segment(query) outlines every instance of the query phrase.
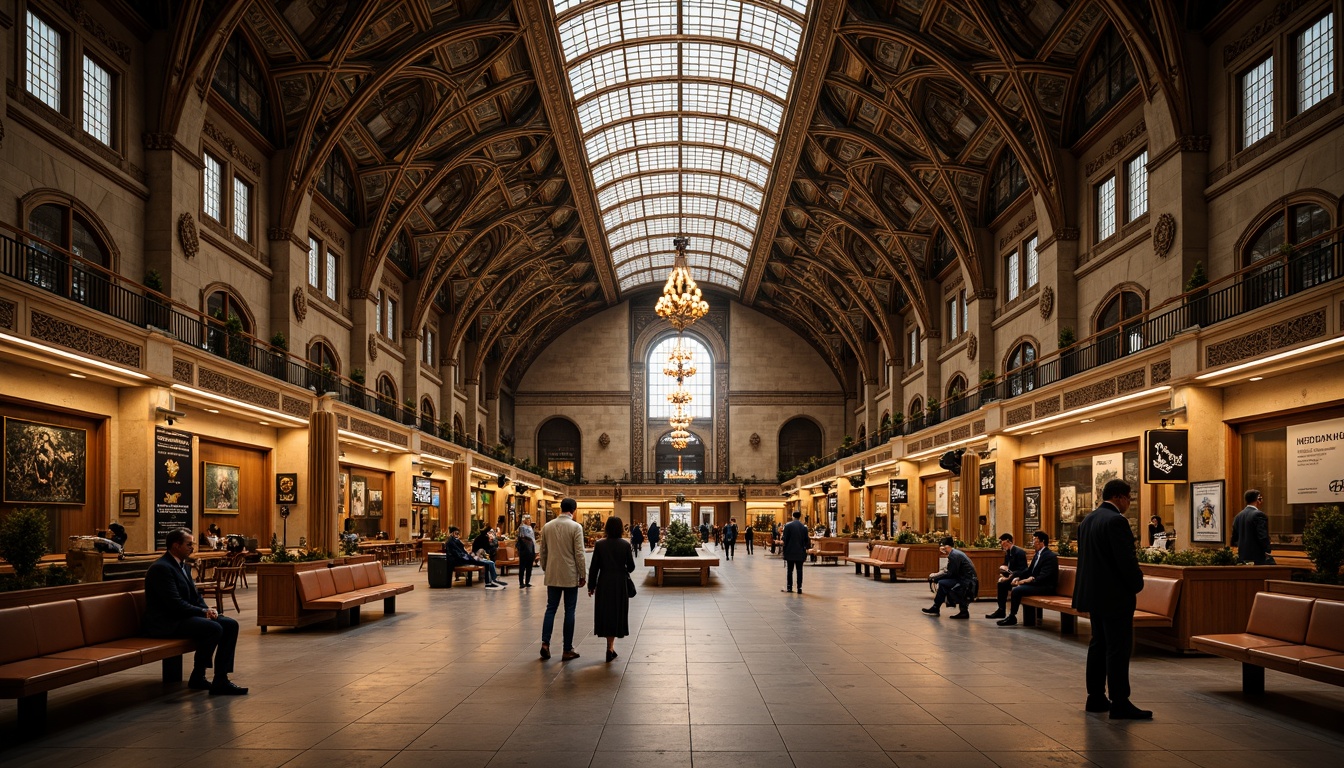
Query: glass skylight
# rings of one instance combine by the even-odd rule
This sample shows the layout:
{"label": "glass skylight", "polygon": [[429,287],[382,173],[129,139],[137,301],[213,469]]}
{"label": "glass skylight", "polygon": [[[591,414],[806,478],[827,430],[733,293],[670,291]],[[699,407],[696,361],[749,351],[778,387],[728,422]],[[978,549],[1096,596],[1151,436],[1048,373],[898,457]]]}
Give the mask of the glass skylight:
{"label": "glass skylight", "polygon": [[622,291],[665,279],[674,257],[673,235],[688,235],[687,260],[695,279],[739,291],[760,218],[764,193],[777,146],[787,97],[795,71],[807,8],[807,0],[553,0],[561,47],[609,249]]}

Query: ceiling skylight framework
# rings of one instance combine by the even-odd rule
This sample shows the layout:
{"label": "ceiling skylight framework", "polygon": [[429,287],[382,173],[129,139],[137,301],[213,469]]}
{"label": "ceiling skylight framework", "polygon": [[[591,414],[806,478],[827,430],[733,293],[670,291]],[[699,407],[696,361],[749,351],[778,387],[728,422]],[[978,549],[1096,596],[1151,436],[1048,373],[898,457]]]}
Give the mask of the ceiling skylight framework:
{"label": "ceiling skylight framework", "polygon": [[560,42],[606,236],[621,291],[663,280],[676,257],[672,237],[683,234],[691,238],[686,254],[695,281],[739,291],[756,230],[797,60],[807,6],[806,0],[553,0]]}

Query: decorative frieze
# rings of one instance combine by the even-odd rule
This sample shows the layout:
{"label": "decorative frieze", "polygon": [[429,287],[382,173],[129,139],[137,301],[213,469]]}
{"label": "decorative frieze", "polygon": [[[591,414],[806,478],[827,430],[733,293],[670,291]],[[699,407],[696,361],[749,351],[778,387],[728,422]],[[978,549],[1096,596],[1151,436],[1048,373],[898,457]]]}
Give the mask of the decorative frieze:
{"label": "decorative frieze", "polygon": [[385,441],[390,441],[390,431],[385,427],[357,418],[351,418],[351,422],[349,431],[369,437]]}
{"label": "decorative frieze", "polygon": [[324,219],[316,216],[310,216],[310,221],[327,239],[329,243],[333,243],[342,250],[345,250],[346,243],[344,235],[341,233],[332,225]]}
{"label": "decorative frieze", "polygon": [[278,392],[251,383],[216,370],[201,367],[198,376],[198,386],[202,389],[218,393],[242,401],[274,410],[279,410],[280,396]]}
{"label": "decorative frieze", "polygon": [[1171,365],[1170,360],[1153,363],[1150,367],[1150,378],[1153,385],[1158,385],[1170,380],[1171,376]]}
{"label": "decorative frieze", "polygon": [[30,333],[33,338],[59,345],[96,357],[138,369],[142,366],[143,349],[138,345],[100,333],[39,311],[33,311],[30,320]]}
{"label": "decorative frieze", "polygon": [[1015,241],[1026,229],[1037,221],[1037,215],[1033,207],[1027,214],[1014,225],[1014,227],[1002,236],[999,241],[999,248],[1003,249],[1009,244]]}
{"label": "decorative frieze", "polygon": [[349,417],[344,414],[337,414],[338,429],[349,429]]}
{"label": "decorative frieze", "polygon": [[1118,137],[1095,158],[1086,165],[1085,173],[1089,177],[1109,164],[1127,146],[1146,132],[1146,124],[1144,120],[1139,120],[1137,124],[1125,133]]}
{"label": "decorative frieze", "polygon": [[17,313],[17,303],[0,298],[0,326],[14,331]]}
{"label": "decorative frieze", "polygon": [[203,124],[202,133],[214,141],[232,158],[238,161],[255,175],[259,176],[261,172],[261,163],[249,155],[228,135],[217,126],[208,120]]}
{"label": "decorative frieze", "polygon": [[173,363],[173,379],[179,382],[190,385],[194,384],[194,365],[191,361],[174,358]]}
{"label": "decorative frieze", "polygon": [[311,414],[311,403],[309,400],[282,395],[281,402],[281,408],[282,412],[301,418],[308,419]]}
{"label": "decorative frieze", "polygon": [[961,440],[966,439],[972,436],[972,432],[971,425],[967,424],[965,425],[957,426],[950,430],[950,436],[952,440]]}
{"label": "decorative frieze", "polygon": [[982,419],[972,422],[972,432],[976,435],[983,434],[986,429],[986,421]]}
{"label": "decorative frieze", "polygon": [[594,406],[609,406],[624,407],[632,405],[630,392],[620,391],[568,392],[553,391],[555,392],[539,392],[519,393],[515,395],[515,405],[520,406],[555,406],[568,404]]}
{"label": "decorative frieze", "polygon": [[1145,372],[1143,368],[1139,368],[1119,374],[1116,376],[1118,394],[1125,394],[1143,389],[1145,385]]}
{"label": "decorative frieze", "polygon": [[1305,4],[1306,0],[1287,0],[1280,3],[1268,14],[1244,33],[1241,37],[1225,46],[1223,54],[1223,65],[1230,65],[1237,57],[1250,48],[1289,18],[1301,7]]}
{"label": "decorative frieze", "polygon": [[951,437],[950,432],[942,432],[934,435],[933,440],[933,444],[936,446],[941,446],[951,442]]}
{"label": "decorative frieze", "polygon": [[1053,397],[1038,401],[1034,405],[1034,417],[1039,418],[1055,414],[1061,411],[1060,401],[1058,397]]}
{"label": "decorative frieze", "polygon": [[463,456],[460,452],[456,452],[431,441],[422,439],[421,450],[424,453],[452,461],[459,461],[463,460]]}
{"label": "decorative frieze", "polygon": [[111,51],[125,63],[131,64],[131,46],[115,37],[101,24],[91,17],[77,0],[56,0],[57,4],[88,34]]}
{"label": "decorative frieze", "polygon": [[1063,399],[1065,408],[1070,410],[1114,397],[1117,393],[1117,380],[1113,377],[1073,390],[1065,391]]}
{"label": "decorative frieze", "polygon": [[1008,411],[1006,417],[1006,425],[1011,426],[1029,421],[1033,418],[1033,407],[1029,404]]}
{"label": "decorative frieze", "polygon": [[1267,353],[1324,335],[1328,331],[1324,309],[1295,317],[1207,347],[1205,353],[1205,366],[1211,368],[1236,362]]}

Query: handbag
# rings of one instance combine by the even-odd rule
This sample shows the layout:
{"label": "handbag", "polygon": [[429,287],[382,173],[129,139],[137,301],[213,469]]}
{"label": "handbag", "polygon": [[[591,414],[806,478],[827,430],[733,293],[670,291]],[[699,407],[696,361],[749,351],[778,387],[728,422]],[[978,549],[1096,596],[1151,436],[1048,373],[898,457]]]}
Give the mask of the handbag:
{"label": "handbag", "polygon": [[632,598],[636,596],[637,592],[636,588],[631,577],[627,576],[626,585],[627,597]]}

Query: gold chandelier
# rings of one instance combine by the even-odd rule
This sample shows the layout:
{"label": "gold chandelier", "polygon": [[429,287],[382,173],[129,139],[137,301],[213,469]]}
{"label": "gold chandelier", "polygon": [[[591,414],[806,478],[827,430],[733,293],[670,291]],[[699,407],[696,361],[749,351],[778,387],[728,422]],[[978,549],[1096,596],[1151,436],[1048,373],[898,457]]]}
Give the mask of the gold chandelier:
{"label": "gold chandelier", "polygon": [[666,320],[680,332],[707,314],[709,306],[692,277],[686,262],[685,251],[689,239],[684,237],[673,238],[676,254],[672,271],[655,306],[655,310],[658,316]]}

